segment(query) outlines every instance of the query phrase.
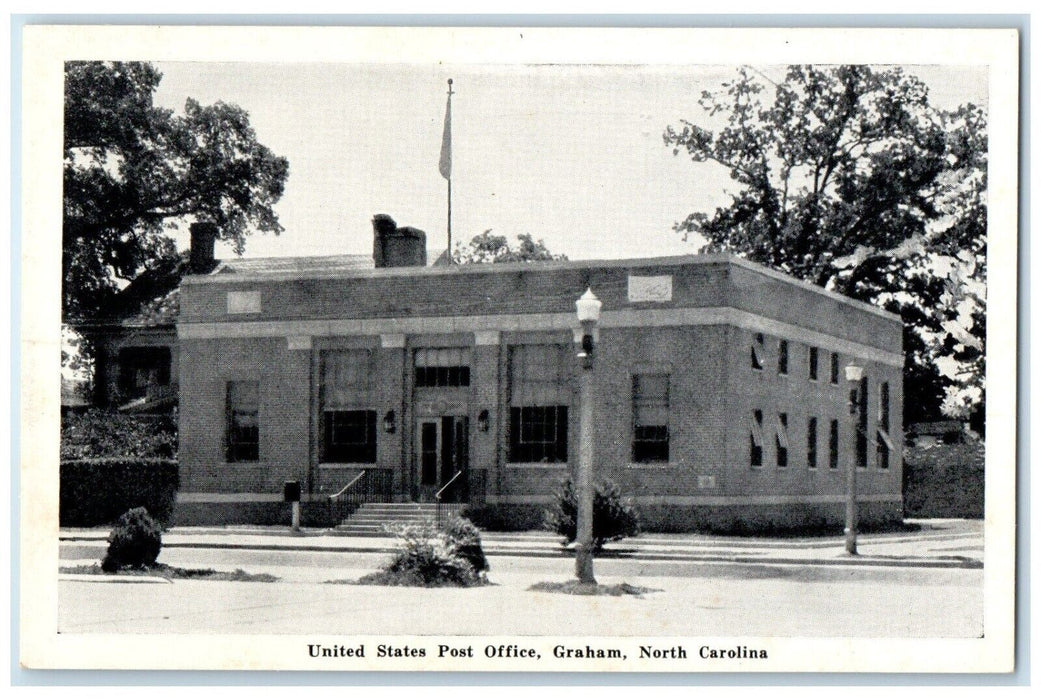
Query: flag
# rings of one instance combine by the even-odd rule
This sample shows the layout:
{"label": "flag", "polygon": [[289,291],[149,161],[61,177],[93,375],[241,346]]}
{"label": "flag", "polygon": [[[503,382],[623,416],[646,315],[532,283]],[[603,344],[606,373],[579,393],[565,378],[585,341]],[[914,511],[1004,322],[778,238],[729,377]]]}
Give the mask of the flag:
{"label": "flag", "polygon": [[451,157],[451,94],[450,92],[447,102],[441,151],[439,165],[440,174],[446,179],[450,180],[452,164]]}

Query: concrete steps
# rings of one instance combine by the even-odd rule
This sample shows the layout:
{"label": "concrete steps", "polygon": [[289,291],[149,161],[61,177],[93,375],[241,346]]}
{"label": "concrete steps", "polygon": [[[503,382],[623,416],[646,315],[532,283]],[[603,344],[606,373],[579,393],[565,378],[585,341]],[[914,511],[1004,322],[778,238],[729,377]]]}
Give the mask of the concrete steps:
{"label": "concrete steps", "polygon": [[[435,524],[437,519],[437,505],[433,503],[367,503],[361,505],[355,512],[334,529],[336,534],[372,537],[393,537],[394,533],[387,530],[408,525]],[[459,513],[463,504],[443,504],[442,515],[446,521]]]}

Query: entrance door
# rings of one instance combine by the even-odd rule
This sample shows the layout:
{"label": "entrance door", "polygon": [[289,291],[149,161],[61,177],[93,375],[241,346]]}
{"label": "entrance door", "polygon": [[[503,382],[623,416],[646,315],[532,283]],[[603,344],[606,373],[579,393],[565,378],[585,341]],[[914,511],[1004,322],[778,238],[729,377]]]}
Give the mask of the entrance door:
{"label": "entrance door", "polygon": [[448,485],[442,494],[442,502],[464,502],[468,497],[468,479],[467,472],[469,459],[468,450],[469,439],[468,416],[439,416],[422,418],[417,421],[416,455],[420,485],[419,491],[420,501],[434,501],[436,494]]}

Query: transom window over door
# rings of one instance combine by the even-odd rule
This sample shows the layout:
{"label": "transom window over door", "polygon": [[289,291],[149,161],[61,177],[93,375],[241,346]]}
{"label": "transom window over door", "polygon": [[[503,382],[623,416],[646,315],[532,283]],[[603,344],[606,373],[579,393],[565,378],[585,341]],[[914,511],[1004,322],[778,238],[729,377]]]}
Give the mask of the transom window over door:
{"label": "transom window over door", "polygon": [[634,426],[632,455],[634,462],[667,462],[669,458],[669,374],[637,374],[633,376],[632,391]]}
{"label": "transom window over door", "polygon": [[424,348],[415,350],[415,381],[417,387],[465,387],[470,385],[470,374],[471,352],[470,348]]}
{"label": "transom window over door", "polygon": [[509,361],[510,413],[509,461],[513,463],[534,462],[558,463],[567,461],[568,425],[568,407],[571,393],[570,380],[567,363],[571,358],[568,345],[519,345],[510,348]]}
{"label": "transom window over door", "polygon": [[373,383],[372,355],[369,349],[326,350],[321,356],[321,384],[320,391],[321,413],[321,453],[320,458],[321,462],[372,463],[377,462],[377,412],[370,402]]}

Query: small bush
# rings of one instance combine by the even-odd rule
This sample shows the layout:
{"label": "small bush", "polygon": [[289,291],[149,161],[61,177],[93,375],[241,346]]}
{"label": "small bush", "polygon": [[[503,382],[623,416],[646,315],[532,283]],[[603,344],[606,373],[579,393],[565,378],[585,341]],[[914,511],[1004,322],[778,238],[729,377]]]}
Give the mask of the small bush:
{"label": "small bush", "polygon": [[179,481],[177,462],[169,459],[101,458],[63,461],[60,466],[59,521],[62,527],[89,527],[112,524],[125,512],[134,508],[143,507],[162,524],[168,523],[172,515]]}
{"label": "small bush", "polygon": [[112,572],[125,568],[146,568],[154,565],[161,549],[161,533],[159,525],[152,518],[145,508],[135,508],[122,515],[108,538],[109,544],[107,552],[101,563],[102,570]]}
{"label": "small bush", "polygon": [[396,531],[402,543],[398,552],[390,564],[382,571],[366,576],[358,581],[362,584],[433,587],[438,586],[458,586],[465,587],[481,585],[487,582],[483,573],[489,567],[481,545],[478,530],[466,520],[456,518],[443,531],[430,526],[408,526]]}
{"label": "small bush", "polygon": [[453,546],[456,553],[468,561],[478,574],[487,571],[490,567],[484,552],[478,528],[468,520],[457,516],[444,527],[443,532],[448,542]]}
{"label": "small bush", "polygon": [[[594,492],[592,535],[594,551],[600,551],[607,542],[638,535],[640,530],[638,513],[633,505],[622,498],[620,489],[610,481],[605,480],[596,484]],[[565,545],[576,540],[577,532],[577,497],[571,480],[566,480],[555,494],[556,504],[554,508],[545,512],[544,524],[547,529],[563,536]]]}

